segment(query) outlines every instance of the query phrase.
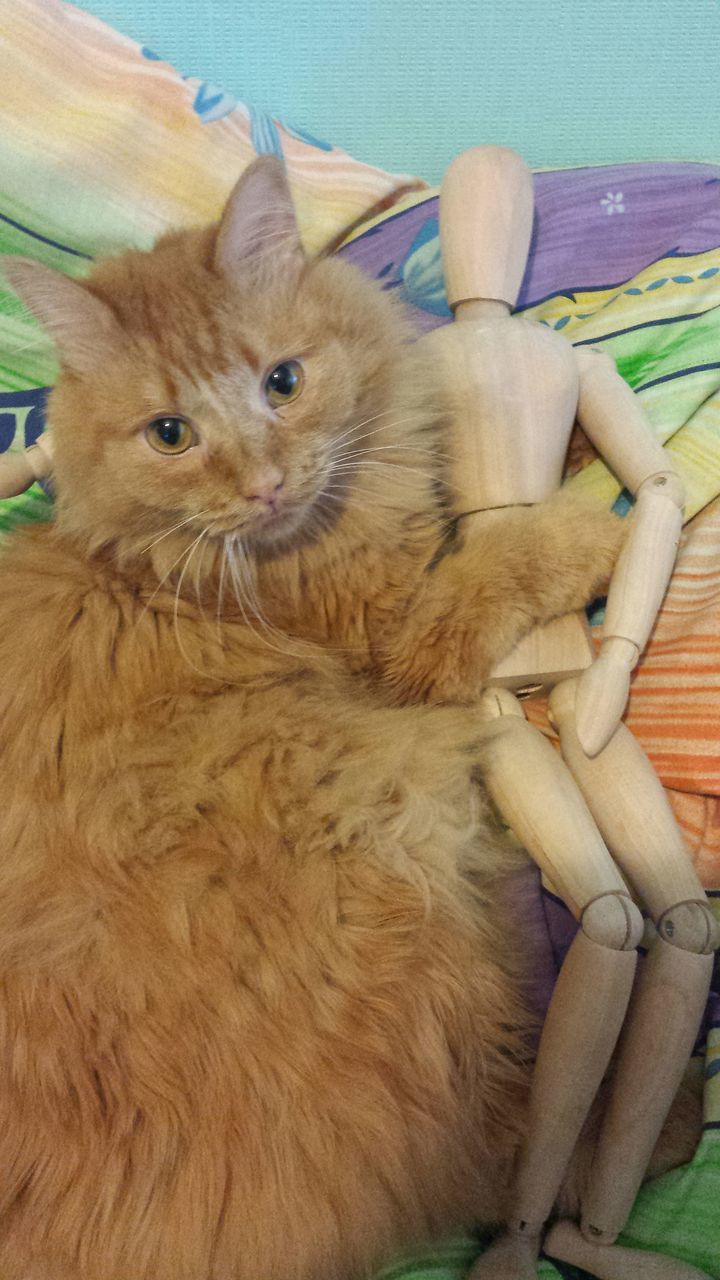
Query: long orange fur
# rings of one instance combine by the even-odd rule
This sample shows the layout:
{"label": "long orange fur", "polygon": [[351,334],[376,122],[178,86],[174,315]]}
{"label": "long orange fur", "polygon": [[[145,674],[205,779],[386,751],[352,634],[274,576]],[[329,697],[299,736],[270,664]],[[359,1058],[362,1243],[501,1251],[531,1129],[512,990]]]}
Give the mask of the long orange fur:
{"label": "long orange fur", "polygon": [[[531,624],[580,606],[609,571],[619,546],[618,522],[561,497],[531,510],[503,513],[480,532],[450,536],[442,457],[452,445],[428,371],[420,368],[396,305],[343,262],[303,258],[280,166],[264,159],[242,178],[218,227],[165,237],[151,253],[132,252],[100,264],[82,285],[26,261],[8,261],[8,277],[55,338],[62,368],[49,407],[56,454],[57,519],[12,536],[0,556],[0,825],[0,1274],[4,1280],[352,1280],[395,1251],[439,1233],[500,1219],[522,1128],[529,1066],[521,965],[501,903],[508,848],[489,817],[476,771],[485,746],[471,700],[491,666]],[[143,425],[173,412],[195,424],[198,443],[179,457],[150,449]],[[274,410],[262,397],[266,372],[290,357],[302,361],[305,383],[296,401]],[[270,466],[285,474],[281,513],[274,519],[249,495]]]}

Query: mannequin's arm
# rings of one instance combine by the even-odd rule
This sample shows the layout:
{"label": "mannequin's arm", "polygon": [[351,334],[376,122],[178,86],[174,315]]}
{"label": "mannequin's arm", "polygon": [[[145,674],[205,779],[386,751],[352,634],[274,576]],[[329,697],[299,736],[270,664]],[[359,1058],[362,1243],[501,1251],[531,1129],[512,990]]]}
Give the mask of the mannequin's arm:
{"label": "mannequin's arm", "polygon": [[615,474],[637,497],[631,528],[610,584],[601,651],[597,661],[580,677],[576,708],[578,737],[587,755],[594,756],[607,744],[622,716],[629,692],[630,674],[649,637],[674,566],[682,523],[683,487],[669,457],[653,436],[634,392],[619,375],[611,358],[599,352],[579,350],[580,382],[578,420]]}

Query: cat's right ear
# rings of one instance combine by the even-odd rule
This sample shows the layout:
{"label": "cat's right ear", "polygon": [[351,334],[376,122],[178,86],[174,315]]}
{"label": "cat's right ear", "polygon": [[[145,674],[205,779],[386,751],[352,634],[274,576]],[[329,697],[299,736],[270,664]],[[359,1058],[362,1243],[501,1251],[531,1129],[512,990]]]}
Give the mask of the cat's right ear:
{"label": "cat's right ear", "polygon": [[241,176],[230,195],[221,218],[215,245],[214,264],[223,274],[232,276],[237,267],[255,260],[273,263],[284,259],[301,257],[303,252],[289,184],[282,161],[277,156],[265,155],[256,159]]}
{"label": "cat's right ear", "polygon": [[40,322],[54,342],[62,364],[80,374],[98,366],[99,359],[121,340],[121,333],[114,315],[104,303],[81,285],[63,274],[28,258],[7,255],[1,262],[2,273],[13,290]]}

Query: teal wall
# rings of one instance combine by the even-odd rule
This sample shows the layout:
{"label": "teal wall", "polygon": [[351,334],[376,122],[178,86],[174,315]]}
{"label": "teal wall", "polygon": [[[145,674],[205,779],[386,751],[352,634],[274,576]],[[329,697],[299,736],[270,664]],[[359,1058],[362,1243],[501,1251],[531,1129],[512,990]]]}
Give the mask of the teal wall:
{"label": "teal wall", "polygon": [[81,0],[81,6],[154,49],[184,72],[209,79],[242,98],[384,167],[415,172],[436,182],[449,159],[460,149],[481,141],[504,143],[518,148],[535,168],[644,159],[699,159],[720,161],[720,0]]}

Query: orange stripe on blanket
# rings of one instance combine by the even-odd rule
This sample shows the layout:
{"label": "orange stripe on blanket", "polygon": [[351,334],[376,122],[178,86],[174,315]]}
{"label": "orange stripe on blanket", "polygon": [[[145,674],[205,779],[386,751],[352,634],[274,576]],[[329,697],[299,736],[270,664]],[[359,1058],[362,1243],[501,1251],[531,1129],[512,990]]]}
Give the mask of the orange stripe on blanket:
{"label": "orange stripe on blanket", "polygon": [[[678,559],[678,564],[653,635],[634,676],[626,722],[643,746],[665,786],[682,797],[683,821],[692,810],[706,847],[716,852],[702,854],[714,867],[720,859],[719,809],[715,802],[720,795],[720,500],[716,500],[695,518],[687,528]],[[554,738],[547,721],[545,701],[525,703],[527,718],[546,735]],[[720,889],[720,870],[714,883]]]}
{"label": "orange stripe on blanket", "polygon": [[684,836],[700,879],[706,889],[720,890],[720,798],[668,791],[668,797]]}

